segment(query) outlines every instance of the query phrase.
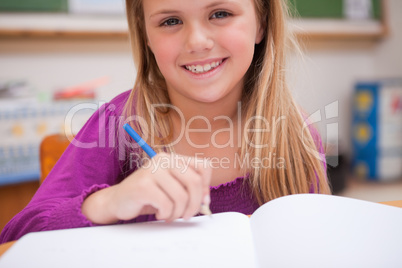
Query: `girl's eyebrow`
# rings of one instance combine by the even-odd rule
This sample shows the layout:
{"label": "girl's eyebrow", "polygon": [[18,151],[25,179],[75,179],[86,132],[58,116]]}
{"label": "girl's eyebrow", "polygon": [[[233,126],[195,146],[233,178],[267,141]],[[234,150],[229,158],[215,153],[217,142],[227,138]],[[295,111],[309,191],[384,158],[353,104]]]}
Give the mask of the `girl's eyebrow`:
{"label": "girl's eyebrow", "polygon": [[[162,10],[159,10],[150,15],[149,18],[150,18],[157,15],[166,14],[171,14],[176,13],[174,14],[181,13],[180,11],[176,10],[164,9],[160,9]],[[205,7],[205,9],[209,9],[222,4],[229,3],[238,5],[237,4],[237,3],[233,1],[215,1],[217,2],[213,2]]]}
{"label": "girl's eyebrow", "polygon": [[168,10],[163,9],[161,10],[157,10],[159,11],[155,12],[148,17],[151,18],[158,15],[167,14],[180,13],[180,11],[174,10]]}

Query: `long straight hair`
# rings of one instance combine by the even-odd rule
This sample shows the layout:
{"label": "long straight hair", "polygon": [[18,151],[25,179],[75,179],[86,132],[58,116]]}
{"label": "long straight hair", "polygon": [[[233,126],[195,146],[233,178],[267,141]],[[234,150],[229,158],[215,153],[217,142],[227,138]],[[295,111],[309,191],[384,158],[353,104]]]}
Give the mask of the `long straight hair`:
{"label": "long straight hair", "polygon": [[[255,196],[260,204],[285,195],[310,192],[330,194],[330,190],[326,176],[326,168],[321,155],[317,153],[317,146],[311,130],[296,104],[288,88],[285,75],[286,49],[290,44],[295,44],[294,39],[286,26],[288,15],[288,8],[284,0],[253,0],[257,16],[265,30],[263,40],[256,46],[252,62],[246,74],[242,96],[242,109],[245,113],[245,119],[252,118],[263,118],[274,123],[280,121],[277,129],[272,129],[268,132],[246,131],[242,135],[241,159],[259,159],[269,156],[280,157],[284,161],[267,167],[259,165],[249,166],[242,171],[248,176]],[[165,81],[158,67],[154,56],[147,45],[143,8],[141,0],[126,0],[126,9],[133,56],[137,71],[137,77],[134,87],[124,108],[125,116],[129,117],[135,115],[143,119],[143,123],[131,123],[141,134],[152,139],[158,151],[165,151],[172,152],[173,148],[169,145],[172,135],[169,109],[165,108],[154,109],[153,104],[170,104]],[[264,120],[250,120],[249,129],[265,129]]]}

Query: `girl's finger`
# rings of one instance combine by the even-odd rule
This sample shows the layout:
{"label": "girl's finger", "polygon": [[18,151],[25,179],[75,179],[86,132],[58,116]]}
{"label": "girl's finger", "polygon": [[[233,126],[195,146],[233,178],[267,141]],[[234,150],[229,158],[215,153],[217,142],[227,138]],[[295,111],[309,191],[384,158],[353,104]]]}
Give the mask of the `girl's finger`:
{"label": "girl's finger", "polygon": [[157,209],[150,205],[145,205],[145,207],[144,205],[140,211],[139,215],[146,215],[155,214],[157,213]]}
{"label": "girl's finger", "polygon": [[203,197],[202,204],[206,206],[209,211],[210,199],[210,186],[212,174],[212,169],[210,164],[208,160],[206,159],[200,159],[192,158],[189,162],[189,166],[191,166],[196,172],[200,174],[202,178],[203,188]]}
{"label": "girl's finger", "polygon": [[177,179],[183,186],[188,194],[188,197],[186,201],[185,208],[181,216],[185,219],[188,219],[198,213],[202,202],[203,194],[203,178],[193,168],[189,167],[184,170],[174,168],[169,170],[171,175]]}
{"label": "girl's finger", "polygon": [[150,200],[147,202],[146,200],[146,205],[149,205],[155,208],[157,211],[155,214],[156,219],[159,220],[166,220],[170,218],[173,212],[174,206],[173,202],[171,200],[161,188],[157,187],[156,186],[152,193],[149,194]]}
{"label": "girl's finger", "polygon": [[148,208],[150,207],[154,208],[152,212],[156,212],[156,219],[161,220],[168,219],[171,215],[174,207],[173,203],[167,195],[159,186],[150,176],[144,176],[141,180],[136,182],[136,190],[128,193],[131,197],[126,204],[121,204],[121,208],[126,215],[120,219],[126,220],[130,219],[135,215],[146,214],[143,212],[148,212],[152,210]]}
{"label": "girl's finger", "polygon": [[182,217],[185,211],[190,197],[192,193],[187,191],[187,186],[182,183],[181,179],[177,179],[173,173],[170,172],[164,176],[158,176],[155,180],[159,187],[166,195],[171,201],[173,203],[172,212],[169,218],[165,219],[168,221],[172,221],[181,217]]}

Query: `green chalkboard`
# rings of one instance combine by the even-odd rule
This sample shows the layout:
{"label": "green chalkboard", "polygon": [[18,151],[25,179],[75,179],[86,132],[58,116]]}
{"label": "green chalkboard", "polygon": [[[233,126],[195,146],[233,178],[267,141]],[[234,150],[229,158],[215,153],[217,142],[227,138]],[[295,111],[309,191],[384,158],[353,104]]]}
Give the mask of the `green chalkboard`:
{"label": "green chalkboard", "polygon": [[68,12],[68,0],[0,0],[0,11],[5,12],[26,12],[24,11],[31,12]]}
{"label": "green chalkboard", "polygon": [[[291,12],[293,16],[305,18],[344,18],[344,9],[343,7],[345,0],[288,0],[290,7]],[[375,19],[380,19],[382,14],[381,9],[381,0],[371,0],[372,8],[372,12],[371,17]]]}

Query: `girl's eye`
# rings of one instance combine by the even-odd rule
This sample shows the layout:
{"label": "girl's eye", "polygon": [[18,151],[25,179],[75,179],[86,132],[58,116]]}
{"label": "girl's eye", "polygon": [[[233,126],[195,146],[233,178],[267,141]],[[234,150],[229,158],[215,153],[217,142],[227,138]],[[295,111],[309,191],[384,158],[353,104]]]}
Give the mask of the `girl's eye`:
{"label": "girl's eye", "polygon": [[225,18],[231,15],[228,12],[224,11],[217,11],[219,12],[215,12],[211,17],[213,19],[220,19]]}
{"label": "girl's eye", "polygon": [[174,26],[182,23],[181,22],[179,19],[175,18],[170,18],[166,20],[160,25],[163,26]]}

